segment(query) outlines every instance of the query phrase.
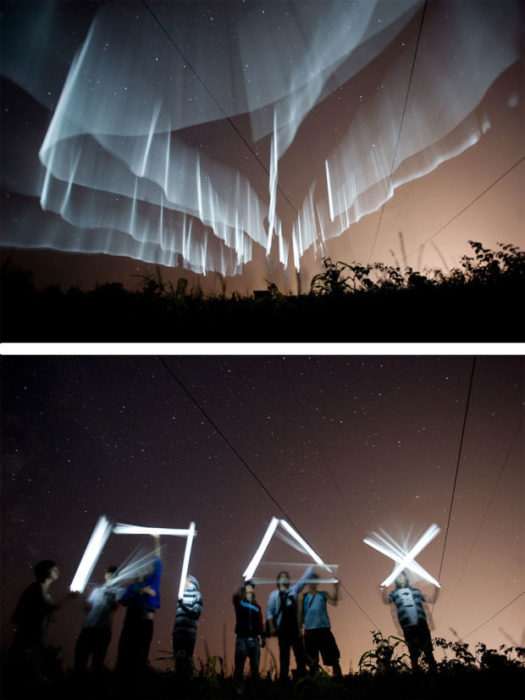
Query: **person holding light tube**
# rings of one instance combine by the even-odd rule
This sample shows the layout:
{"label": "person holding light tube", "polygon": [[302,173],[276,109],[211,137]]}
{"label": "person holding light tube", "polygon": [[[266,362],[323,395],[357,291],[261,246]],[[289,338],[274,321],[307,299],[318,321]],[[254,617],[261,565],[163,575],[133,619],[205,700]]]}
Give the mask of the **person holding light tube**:
{"label": "person holding light tube", "polygon": [[428,666],[431,671],[436,671],[436,662],[433,655],[431,636],[422,602],[432,602],[418,589],[412,588],[406,574],[403,570],[395,580],[395,589],[387,594],[385,587],[381,587],[383,601],[385,604],[394,603],[397,609],[398,620],[403,632],[404,637],[409,650],[412,668],[416,672],[419,668],[419,657],[423,653]]}
{"label": "person holding light tube", "polygon": [[193,575],[187,575],[183,596],[178,600],[175,621],[172,634],[175,671],[179,677],[187,677],[192,675],[192,659],[194,650],[199,619],[202,611],[203,599],[199,589],[199,582]]}
{"label": "person holding light tube", "polygon": [[160,593],[159,593],[162,568],[160,556],[160,535],[153,534],[155,558],[148,570],[126,589],[119,602],[127,609],[119,642],[117,662],[117,670],[132,676],[147,669],[149,649],[153,634],[153,624],[155,611],[160,607]]}
{"label": "person holding light tube", "polygon": [[260,649],[265,646],[265,640],[264,627],[261,607],[255,597],[255,583],[251,580],[246,580],[235,592],[232,600],[234,607],[236,619],[235,632],[236,636],[234,677],[240,690],[242,687],[242,681],[245,662],[249,658],[251,676],[253,680],[257,680],[259,676]]}

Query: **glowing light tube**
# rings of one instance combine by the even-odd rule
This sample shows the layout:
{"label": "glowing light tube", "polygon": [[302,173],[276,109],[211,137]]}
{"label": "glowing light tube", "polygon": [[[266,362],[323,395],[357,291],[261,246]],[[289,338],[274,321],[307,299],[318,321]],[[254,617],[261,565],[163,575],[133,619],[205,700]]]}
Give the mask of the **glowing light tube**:
{"label": "glowing light tube", "polygon": [[323,567],[331,573],[331,570],[329,566],[325,564],[322,560],[310,546],[285,520],[281,519],[279,522],[283,528],[289,532],[289,534],[293,536],[318,565]]}
{"label": "glowing light tube", "polygon": [[409,569],[424,579],[440,588],[440,583],[415,561],[415,557],[439,534],[440,528],[433,523],[409,551],[399,545],[390,536],[386,535],[391,542],[374,532],[379,542],[369,538],[362,540],[368,545],[397,562],[392,572],[381,584],[381,586],[389,586],[405,568]]}
{"label": "glowing light tube", "polygon": [[182,536],[187,536],[190,530],[186,529],[162,528],[140,526],[117,523],[113,529],[113,533],[117,534],[142,535],[140,534],[159,535]]}
{"label": "glowing light tube", "polygon": [[193,540],[195,533],[195,523],[191,522],[189,527],[187,531],[187,538],[184,555],[179,588],[178,597],[180,600],[183,597],[186,579],[188,574],[189,563],[191,552]]}
{"label": "glowing light tube", "polygon": [[243,574],[243,578],[246,580],[252,577],[266,549],[270,540],[274,533],[279,523],[279,519],[273,517],[254,556]]}
{"label": "glowing light tube", "polygon": [[70,585],[70,591],[82,593],[84,589],[102,550],[103,549],[112,530],[112,525],[103,514],[98,520],[73,579]]}
{"label": "glowing light tube", "polygon": [[[323,584],[336,583],[340,580],[332,577],[330,578],[307,579],[303,581],[304,584],[313,583],[317,585]],[[276,580],[275,578],[265,578],[253,577],[251,580],[256,584],[275,584]],[[290,582],[293,585],[300,579],[291,579]]]}
{"label": "glowing light tube", "polygon": [[122,564],[108,582],[105,584],[107,587],[119,584],[123,581],[128,581],[136,578],[150,566],[154,561],[157,555],[153,552],[150,551],[145,554],[140,556],[136,556],[126,563]]}

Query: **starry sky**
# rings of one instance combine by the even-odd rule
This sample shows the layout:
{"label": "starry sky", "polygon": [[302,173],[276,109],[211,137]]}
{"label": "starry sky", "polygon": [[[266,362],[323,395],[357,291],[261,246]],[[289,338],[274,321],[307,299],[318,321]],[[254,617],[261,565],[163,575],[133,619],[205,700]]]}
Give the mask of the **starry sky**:
{"label": "starry sky", "polygon": [[[495,248],[497,241],[521,244],[523,212],[520,188],[524,173],[523,110],[523,4],[516,1],[396,0],[370,2],[232,0],[228,2],[115,2],[2,1],[2,190],[3,256],[33,273],[36,283],[90,288],[98,283],[118,281],[132,289],[159,262],[165,281],[188,277],[191,289],[248,293],[273,281],[284,291],[306,290],[326,254],[337,260],[409,265],[421,270],[455,267],[473,239]],[[273,210],[276,232],[267,240]]]}
{"label": "starry sky", "polygon": [[[193,519],[198,527],[189,570],[200,580],[204,603],[195,656],[220,654],[232,665],[234,636],[232,595],[272,516],[287,518],[327,563],[336,564],[344,587],[338,607],[330,609],[333,630],[342,652],[342,670],[356,669],[360,655],[371,646],[370,630],[379,627],[385,635],[397,633],[390,611],[381,601],[378,584],[392,571],[392,561],[363,544],[363,538],[382,528],[398,541],[413,543],[432,522],[442,530],[416,560],[443,584],[433,612],[433,635],[493,645],[525,643],[523,593],[523,358],[516,356],[252,356],[61,356],[2,357],[2,645],[10,644],[9,618],[19,594],[32,580],[31,566],[42,557],[58,561],[62,578],[52,588],[55,599],[64,597],[98,517],[105,513],[112,521],[149,526],[185,528]],[[169,651],[183,548],[182,540],[163,538],[162,608],[157,612],[150,661]],[[48,642],[63,646],[66,663],[71,663],[74,642],[83,620],[81,600],[74,600],[57,612],[48,629]],[[105,565],[121,563],[138,545],[147,544],[148,538],[112,535],[91,579],[100,582]],[[307,559],[281,540],[272,540],[263,561],[264,575],[274,576],[286,561],[294,574]],[[116,614],[109,662],[113,664],[123,610]],[[264,605],[273,586],[259,584],[256,596]],[[422,591],[432,594],[432,586],[420,581]],[[276,641],[270,640],[269,649],[277,655]],[[263,653],[262,664],[267,667],[270,655]]]}

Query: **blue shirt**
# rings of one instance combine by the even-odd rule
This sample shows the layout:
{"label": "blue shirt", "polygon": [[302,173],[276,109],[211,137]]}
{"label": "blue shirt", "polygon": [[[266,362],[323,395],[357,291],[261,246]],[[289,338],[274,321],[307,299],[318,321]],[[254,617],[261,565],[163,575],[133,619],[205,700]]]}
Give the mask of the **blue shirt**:
{"label": "blue shirt", "polygon": [[327,611],[326,597],[324,592],[319,592],[314,595],[310,594],[306,594],[304,598],[304,616],[305,630],[313,629],[330,628],[330,622]]}
{"label": "blue shirt", "polygon": [[[122,604],[127,602],[132,603],[138,607],[141,613],[153,612],[160,607],[160,596],[159,592],[162,567],[161,561],[158,557],[153,560],[153,571],[145,577],[142,581],[138,581],[128,586],[124,594],[121,599]],[[150,587],[155,591],[154,595],[138,592],[145,587]]]}
{"label": "blue shirt", "polygon": [[[281,603],[280,594],[280,590],[273,590],[270,594],[266,611],[266,617],[268,620],[273,619],[276,627],[279,631],[283,617],[283,607]],[[286,593],[287,602],[294,607],[294,614],[297,615],[297,607],[298,609],[297,597],[303,588],[306,582],[310,577],[315,567],[310,566],[303,574],[294,586],[290,586]]]}

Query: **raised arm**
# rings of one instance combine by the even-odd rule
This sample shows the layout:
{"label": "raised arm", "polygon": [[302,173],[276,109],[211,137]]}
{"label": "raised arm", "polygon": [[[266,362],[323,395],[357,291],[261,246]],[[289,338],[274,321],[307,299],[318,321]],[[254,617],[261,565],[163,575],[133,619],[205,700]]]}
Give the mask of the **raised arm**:
{"label": "raised arm", "polygon": [[382,602],[387,605],[389,605],[390,601],[388,592],[386,587],[385,586],[381,586],[380,588],[382,597]]}
{"label": "raised arm", "polygon": [[339,599],[339,586],[340,582],[337,580],[334,584],[333,593],[331,594],[325,591],[325,595],[328,603],[334,606],[336,606]]}
{"label": "raised arm", "polygon": [[290,588],[290,591],[299,594],[311,576],[314,571],[314,566],[309,566],[303,574],[299,579],[296,584]]}
{"label": "raised arm", "polygon": [[160,539],[160,535],[156,534],[155,534],[153,535],[152,535],[154,542],[154,548],[155,556],[159,558],[160,558],[161,554]]}
{"label": "raised arm", "polygon": [[437,601],[439,594],[440,590],[441,589],[435,586],[434,589],[433,593],[431,595],[423,594],[422,595],[423,600],[428,603],[433,604]]}

